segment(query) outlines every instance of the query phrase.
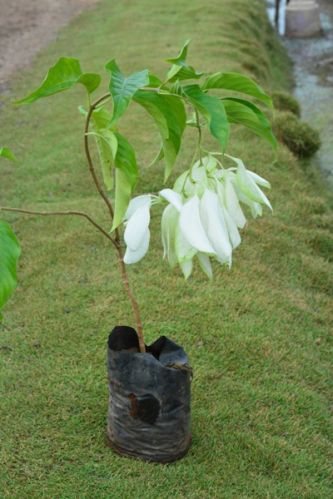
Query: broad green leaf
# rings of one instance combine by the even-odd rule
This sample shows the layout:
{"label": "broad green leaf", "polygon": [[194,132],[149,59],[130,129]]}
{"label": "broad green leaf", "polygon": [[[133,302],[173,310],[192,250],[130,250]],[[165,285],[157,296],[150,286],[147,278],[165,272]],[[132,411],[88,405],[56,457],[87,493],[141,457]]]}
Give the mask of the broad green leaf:
{"label": "broad green leaf", "polygon": [[113,121],[115,121],[123,115],[137,90],[149,84],[149,73],[147,69],[133,74],[127,77],[122,74],[114,59],[107,63],[105,67],[111,74],[111,78],[109,86],[109,89],[113,99],[114,108],[113,115]]}
{"label": "broad green leaf", "polygon": [[228,72],[228,73],[219,72],[209,76],[205,81],[202,86],[203,90],[215,89],[215,88],[228,90],[237,92],[245,94],[253,97],[259,100],[268,106],[272,108],[272,100],[256,82],[250,78],[244,75],[237,73]]}
{"label": "broad green leaf", "polygon": [[222,99],[227,115],[229,122],[232,123],[241,124],[248,128],[258,135],[266,140],[276,149],[277,143],[276,139],[274,136],[271,128],[271,124],[262,111],[254,104],[246,100],[235,98],[225,98]]}
{"label": "broad green leaf", "polygon": [[146,91],[138,91],[134,97],[134,101],[144,107],[154,120],[161,135],[163,152],[166,164],[165,175],[166,180],[171,172],[176,160],[180,148],[182,136],[186,125],[186,114],[184,105],[181,99],[175,96]]}
{"label": "broad green leaf", "polygon": [[17,239],[9,224],[3,221],[0,221],[0,320],[1,318],[1,310],[13,292],[17,284],[16,270],[18,259],[20,255],[20,247]]}
{"label": "broad green leaf", "polygon": [[100,79],[99,75],[91,74],[87,73],[83,74],[81,70],[80,64],[78,59],[74,58],[61,57],[49,70],[40,87],[26,97],[18,101],[17,104],[26,104],[31,103],[41,98],[56,94],[71,88],[78,83],[82,83],[86,88],[89,93],[96,89],[99,83]]}
{"label": "broad green leaf", "polygon": [[163,85],[163,82],[155,75],[151,73],[149,73],[149,87],[156,88],[157,88]]}
{"label": "broad green leaf", "polygon": [[186,64],[186,61],[188,46],[191,40],[187,40],[177,56],[175,58],[171,58],[167,59],[167,62],[171,62],[172,66],[167,74],[167,81],[173,82],[178,80],[197,79],[201,77],[204,74],[196,71],[193,67]]}
{"label": "broad green leaf", "polygon": [[100,162],[103,179],[105,186],[108,191],[112,190],[114,186],[113,171],[114,161],[117,151],[117,140],[115,135],[110,127],[110,124],[112,116],[110,112],[104,107],[96,108],[92,115],[92,126],[93,132],[90,133],[95,137]]}
{"label": "broad green leaf", "polygon": [[83,84],[86,88],[89,94],[94,92],[97,89],[101,82],[101,77],[99,74],[91,73],[84,73],[79,77],[78,82],[79,83]]}
{"label": "broad green leaf", "polygon": [[115,134],[111,130],[107,129],[102,129],[97,132],[92,134],[95,136],[100,162],[103,179],[105,186],[108,191],[112,190],[114,186],[113,175],[113,171],[114,159],[116,156],[118,144]]}
{"label": "broad green leaf", "polygon": [[225,151],[227,145],[229,134],[229,125],[224,106],[220,99],[214,96],[211,96],[203,92],[198,85],[189,85],[184,87],[184,92],[190,102],[204,117],[208,124],[211,133],[219,142],[223,151]]}
{"label": "broad green leaf", "polygon": [[179,53],[175,58],[170,58],[166,59],[166,61],[172,64],[180,65],[181,66],[186,64],[186,60],[188,48],[190,41],[190,39],[187,39],[184,44]]}
{"label": "broad green leaf", "polygon": [[16,158],[14,154],[10,149],[6,147],[2,147],[1,149],[0,147],[0,157],[3,157],[7,159],[12,161],[16,161]]}
{"label": "broad green leaf", "polygon": [[82,73],[78,59],[62,57],[57,61],[55,65],[50,68],[40,87],[35,90],[35,91],[26,97],[18,101],[19,104],[24,104],[31,103],[41,98],[69,89],[76,84]]}
{"label": "broad green leaf", "polygon": [[174,65],[170,70],[167,75],[167,77],[168,81],[173,82],[178,80],[199,79],[203,74],[204,73],[198,72],[191,66],[187,66],[181,67]]}
{"label": "broad green leaf", "polygon": [[98,129],[109,128],[112,120],[112,113],[104,106],[103,106],[96,108],[93,112],[92,117],[92,121],[95,128]]}
{"label": "broad green leaf", "polygon": [[115,162],[115,210],[112,231],[118,227],[122,222],[132,195],[133,190],[136,184],[138,176],[138,169],[136,161],[135,152],[133,148],[127,140],[120,133],[116,132],[115,133],[118,145],[117,151],[114,162]]}

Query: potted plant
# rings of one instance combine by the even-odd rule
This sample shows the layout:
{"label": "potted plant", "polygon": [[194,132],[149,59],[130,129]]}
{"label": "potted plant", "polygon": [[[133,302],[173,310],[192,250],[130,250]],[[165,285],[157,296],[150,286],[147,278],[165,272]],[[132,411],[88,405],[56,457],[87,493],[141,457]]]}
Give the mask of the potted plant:
{"label": "potted plant", "polygon": [[[27,104],[82,84],[87,91],[87,107],[79,109],[84,118],[84,149],[91,178],[109,215],[110,224],[105,228],[87,212],[75,211],[46,212],[0,206],[1,211],[43,216],[79,216],[87,221],[108,240],[117,253],[120,273],[135,320],[136,329],[128,326],[115,326],[108,339],[108,361],[110,388],[108,435],[110,443],[118,452],[152,461],[167,462],[183,457],[190,445],[190,386],[192,371],[184,349],[164,336],[149,346],[145,344],[139,308],[129,283],[127,266],[140,261],[148,251],[150,235],[150,211],[157,204],[165,204],[161,221],[162,244],[165,258],[172,267],[179,266],[186,280],[190,277],[195,260],[210,280],[213,275],[211,260],[215,259],[223,265],[231,266],[233,250],[242,242],[239,231],[247,224],[243,206],[255,217],[262,214],[262,206],[272,207],[261,187],[270,187],[266,180],[246,168],[242,160],[226,153],[231,124],[243,125],[276,147],[269,120],[253,100],[271,107],[271,98],[248,76],[228,72],[200,73],[187,63],[188,40],[176,58],[167,59],[171,66],[163,81],[146,69],[124,77],[114,58],[104,66],[110,75],[109,90],[92,101],[92,95],[100,86],[101,78],[98,74],[82,72],[78,59],[62,57],[51,67],[39,88],[17,103]],[[121,117],[130,110],[130,103],[142,106],[154,121],[161,138],[161,147],[152,165],[164,159],[165,167],[164,182],[168,181],[181,147],[185,127],[194,127],[198,133],[193,149],[193,159],[171,187],[162,186],[158,193],[146,193],[133,197],[139,173],[135,150],[121,132]],[[20,253],[20,247],[12,229],[5,221],[0,221],[0,310],[16,286],[16,266]],[[217,142],[218,152],[208,151],[203,144],[204,127]],[[90,152],[92,139],[98,151],[100,167],[97,171]],[[1,148],[0,156],[14,161],[14,156],[8,148]]]}

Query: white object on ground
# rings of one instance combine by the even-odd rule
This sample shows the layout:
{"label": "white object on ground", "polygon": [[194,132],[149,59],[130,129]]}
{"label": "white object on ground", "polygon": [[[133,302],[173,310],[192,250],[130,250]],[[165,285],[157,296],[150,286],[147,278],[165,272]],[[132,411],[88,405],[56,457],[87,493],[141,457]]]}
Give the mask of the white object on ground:
{"label": "white object on ground", "polygon": [[286,36],[293,37],[303,37],[314,36],[320,34],[321,28],[318,3],[314,0],[291,0],[286,9],[286,17],[285,30]]}

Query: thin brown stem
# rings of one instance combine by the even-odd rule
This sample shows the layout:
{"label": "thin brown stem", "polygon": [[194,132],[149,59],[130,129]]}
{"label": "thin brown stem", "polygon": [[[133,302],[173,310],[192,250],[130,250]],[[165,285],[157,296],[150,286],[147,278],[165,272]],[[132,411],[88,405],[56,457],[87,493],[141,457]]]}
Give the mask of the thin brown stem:
{"label": "thin brown stem", "polygon": [[[115,238],[112,240],[118,252],[118,260],[124,287],[132,307],[133,312],[136,322],[140,352],[143,353],[146,351],[144,342],[143,331],[139,307],[130,287],[126,267],[123,258],[123,253],[120,241],[120,234],[117,227],[115,230]],[[92,176],[97,189],[100,195],[106,204],[112,221],[114,218],[114,210],[111,202],[103,190],[95,171],[89,148],[89,130],[90,122],[94,109],[103,101],[110,97],[110,93],[104,95],[92,104],[89,109],[86,119],[84,134],[84,144],[89,170]]]}
{"label": "thin brown stem", "polygon": [[143,330],[140,313],[139,307],[137,302],[132,292],[130,287],[127,273],[126,266],[123,259],[123,254],[120,245],[117,249],[118,253],[118,260],[125,290],[131,303],[136,322],[137,330],[140,352],[143,353],[146,351],[144,339],[143,334]]}
{"label": "thin brown stem", "polygon": [[[109,199],[105,193],[100,183],[95,170],[91,156],[89,146],[89,129],[91,117],[93,112],[98,105],[110,97],[110,92],[102,96],[92,104],[90,106],[87,115],[85,124],[84,135],[84,147],[89,169],[96,187],[100,195],[104,201],[107,207],[112,221],[114,218],[114,213],[111,201]],[[119,231],[117,228],[115,231],[115,241],[117,246],[120,246],[120,236]]]}
{"label": "thin brown stem", "polygon": [[84,218],[87,220],[107,238],[111,241],[116,248],[117,247],[115,240],[95,221],[87,214],[83,212],[79,211],[38,211],[23,209],[8,207],[0,207],[0,211],[14,212],[19,213],[30,215],[45,216],[79,216]]}
{"label": "thin brown stem", "polygon": [[202,153],[201,149],[202,135],[201,125],[200,124],[198,111],[194,108],[194,112],[196,119],[196,124],[195,126],[198,130],[198,141],[191,161],[191,165],[189,175],[191,180],[194,181],[192,174],[193,173],[193,169],[197,155],[198,153],[199,155],[200,165],[202,165]]}
{"label": "thin brown stem", "polygon": [[92,114],[97,105],[110,96],[110,94],[105,94],[90,106],[88,112],[86,119],[84,133],[84,142],[85,152],[88,164],[89,170],[91,174],[96,187],[100,195],[106,204],[110,214],[112,220],[114,216],[113,208],[111,203],[109,199],[103,190],[95,171],[90,152],[89,147],[89,127]]}

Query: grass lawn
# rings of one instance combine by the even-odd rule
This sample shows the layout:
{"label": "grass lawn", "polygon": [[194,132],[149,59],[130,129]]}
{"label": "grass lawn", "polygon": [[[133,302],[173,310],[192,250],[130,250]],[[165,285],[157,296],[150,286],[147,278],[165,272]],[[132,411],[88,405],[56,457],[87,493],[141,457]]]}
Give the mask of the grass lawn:
{"label": "grass lawn", "polygon": [[[182,344],[189,354],[194,368],[193,395],[193,446],[185,459],[171,465],[149,464],[116,456],[106,445],[105,434],[108,391],[105,362],[107,333],[117,324],[134,324],[119,278],[114,249],[83,220],[74,218],[39,218],[10,215],[5,217],[14,227],[22,243],[18,290],[4,311],[6,317],[0,328],[0,498],[200,498],[332,498],[332,406],[329,401],[332,336],[333,275],[332,268],[332,203],[316,173],[304,169],[286,149],[280,146],[276,164],[269,146],[255,136],[234,129],[229,152],[244,159],[248,167],[271,181],[270,197],[275,211],[249,224],[243,232],[243,244],[236,250],[231,271],[216,265],[214,282],[208,282],[198,269],[186,284],[178,271],[171,271],[162,259],[158,214],[153,215],[153,240],[147,257],[128,271],[141,308],[148,343],[163,333]],[[117,3],[105,0],[94,10],[75,20],[37,59],[32,69],[17,76],[11,95],[2,98],[0,117],[0,143],[13,149],[20,161],[17,166],[1,162],[1,204],[34,209],[85,209],[108,226],[107,215],[91,183],[82,149],[82,118],[76,109],[84,100],[83,90],[78,89],[26,107],[14,108],[10,102],[35,88],[48,68],[61,55],[80,57],[85,71],[103,71],[103,64],[114,56],[124,72],[148,68],[162,76],[168,66],[162,60],[175,55],[186,38],[192,37],[189,59],[199,70],[242,70],[255,76],[267,90],[290,88],[290,66],[265,17],[264,2],[257,0],[125,0]],[[139,149],[142,174],[138,192],[150,192],[159,189],[163,166],[145,168],[154,155],[159,140],[150,141],[154,126],[141,110],[133,106],[133,117],[124,121],[122,130]],[[191,161],[193,137],[189,132],[175,173],[179,173]]]}

